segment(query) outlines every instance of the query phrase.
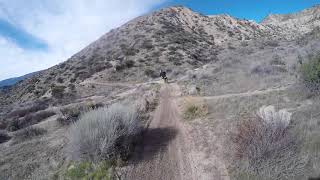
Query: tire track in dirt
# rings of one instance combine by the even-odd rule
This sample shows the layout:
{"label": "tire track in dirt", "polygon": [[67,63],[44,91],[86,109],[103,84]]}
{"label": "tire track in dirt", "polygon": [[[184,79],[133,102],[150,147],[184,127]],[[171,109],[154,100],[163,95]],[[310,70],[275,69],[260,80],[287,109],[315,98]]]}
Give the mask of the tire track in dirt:
{"label": "tire track in dirt", "polygon": [[175,100],[176,92],[172,85],[165,84],[160,91],[160,103],[156,110],[154,117],[150,124],[148,130],[144,133],[142,145],[138,147],[127,173],[125,179],[136,180],[189,180],[195,179],[187,150],[191,147],[186,147],[188,144],[179,121],[180,120],[177,106]]}

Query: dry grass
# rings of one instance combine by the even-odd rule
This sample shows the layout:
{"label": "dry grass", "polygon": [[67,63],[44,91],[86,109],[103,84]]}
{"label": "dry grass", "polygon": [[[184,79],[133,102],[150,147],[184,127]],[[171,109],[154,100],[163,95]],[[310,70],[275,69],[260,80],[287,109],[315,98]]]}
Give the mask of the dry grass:
{"label": "dry grass", "polygon": [[308,177],[320,177],[319,171],[320,167],[320,120],[319,107],[320,103],[319,98],[313,105],[307,108],[297,112],[293,118],[295,124],[294,129],[296,133],[300,135],[301,133],[303,136],[303,147],[302,151],[307,154],[308,154],[310,160],[308,164],[307,170],[309,170],[304,174]]}
{"label": "dry grass", "polygon": [[195,98],[188,97],[187,99],[186,97],[184,104],[184,111],[183,109],[184,118],[187,120],[191,120],[205,116],[208,112],[208,108],[206,104],[203,100],[199,100]]}
{"label": "dry grass", "polygon": [[126,158],[130,152],[132,147],[132,143],[136,140],[137,136],[141,133],[142,129],[140,123],[139,116],[135,107],[126,107],[120,104],[115,104],[107,108],[101,108],[90,111],[82,115],[78,121],[72,125],[69,133],[70,137],[70,154],[73,159],[87,160],[92,161],[111,160],[119,157]]}

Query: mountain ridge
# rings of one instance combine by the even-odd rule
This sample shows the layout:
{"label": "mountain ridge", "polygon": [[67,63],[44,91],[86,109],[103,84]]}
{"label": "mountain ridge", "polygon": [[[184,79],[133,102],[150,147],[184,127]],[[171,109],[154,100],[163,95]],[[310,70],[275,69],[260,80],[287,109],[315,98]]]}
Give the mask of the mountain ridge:
{"label": "mountain ridge", "polygon": [[[74,93],[68,86],[72,87],[85,79],[100,76],[104,76],[105,80],[134,80],[137,76],[140,82],[156,77],[156,67],[151,67],[152,61],[157,63],[153,65],[168,67],[178,67],[175,69],[193,69],[204,65],[209,62],[216,61],[218,52],[236,42],[263,41],[278,41],[282,39],[286,41],[291,41],[311,32],[320,23],[320,19],[315,18],[312,22],[304,20],[295,20],[295,22],[302,23],[303,28],[299,28],[289,23],[285,23],[283,27],[270,18],[259,24],[248,20],[243,20],[235,18],[229,15],[221,15],[207,16],[194,12],[189,8],[177,6],[162,9],[136,18],[119,27],[108,32],[73,56],[66,61],[46,70],[42,71],[32,78],[23,81],[10,88],[11,93],[16,95],[12,101],[26,101],[35,98],[50,96],[50,88],[52,84],[65,86],[68,93]],[[298,17],[303,17],[305,13],[310,20],[312,12],[317,13],[319,8],[318,6],[296,13]],[[138,69],[149,69],[152,75],[144,75],[149,72],[142,72]],[[36,96],[29,93],[36,91]]]}
{"label": "mountain ridge", "polygon": [[39,72],[32,72],[18,77],[14,77],[6,79],[0,81],[0,88],[6,86],[11,86],[15,84],[20,81],[33,76],[35,74]]}
{"label": "mountain ridge", "polygon": [[[275,28],[275,30],[279,30],[279,26],[283,26],[283,24],[281,25],[278,23],[303,16],[312,16],[315,21],[320,18],[320,3],[319,5],[315,5],[309,8],[296,12],[288,14],[270,14],[267,16],[259,23],[250,20],[240,19],[227,14],[205,15],[200,14],[202,13],[193,12],[190,8],[178,5],[179,6],[174,6],[161,9],[152,13],[147,14],[136,18],[123,25],[124,26],[129,25],[127,26],[132,26],[132,24],[144,18],[149,19],[148,22],[152,21],[152,17],[159,14],[166,13],[172,13],[168,16],[172,18],[176,12],[176,14],[178,19],[184,19],[185,25],[195,24],[190,22],[190,18],[185,19],[184,16],[189,17],[193,15],[193,14],[199,16],[206,17],[215,22],[216,23],[224,23],[223,26],[229,27],[233,25],[234,26],[245,24],[251,27],[257,28],[256,30],[274,34],[278,34],[269,28],[271,27]],[[285,29],[289,29],[293,28],[292,25],[287,25],[287,23],[285,23],[286,28],[280,28],[282,32]],[[309,27],[306,31],[306,27],[301,27],[304,29],[302,34],[310,33],[311,31]],[[302,33],[295,29],[294,32],[299,32],[299,36]],[[105,34],[105,35],[115,30],[115,28],[109,32]],[[90,43],[87,47],[89,47],[94,43]],[[320,25],[320,23],[317,22],[316,26]],[[102,38],[102,40],[104,35],[97,40],[97,41]],[[284,35],[282,33],[277,35]],[[86,49],[86,47],[81,51],[80,52]],[[178,21],[174,22],[178,24]],[[297,38],[295,35],[293,38]],[[10,85],[14,85],[11,82]],[[247,37],[241,37],[244,38],[249,38]],[[12,77],[15,78],[20,78],[18,77]],[[292,26],[288,28],[287,26]],[[190,29],[193,27],[189,27]],[[12,78],[8,78],[7,80]]]}

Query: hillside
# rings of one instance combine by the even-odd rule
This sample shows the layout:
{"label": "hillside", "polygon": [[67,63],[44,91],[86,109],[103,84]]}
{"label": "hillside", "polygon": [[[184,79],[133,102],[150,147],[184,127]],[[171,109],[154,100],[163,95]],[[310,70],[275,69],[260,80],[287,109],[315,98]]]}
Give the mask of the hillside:
{"label": "hillside", "polygon": [[[11,94],[19,94],[19,100],[24,100],[39,98],[49,92],[48,88],[51,84],[55,84],[67,86],[73,84],[77,84],[85,79],[103,74],[104,80],[115,81],[120,80],[124,81],[128,80],[143,81],[154,76],[153,72],[160,66],[173,70],[192,69],[196,68],[217,60],[217,55],[231,44],[237,42],[242,42],[265,41],[264,43],[276,44],[278,39],[285,37],[287,38],[283,41],[295,39],[311,32],[319,24],[319,19],[316,18],[318,13],[318,7],[301,12],[301,16],[295,15],[291,15],[293,18],[279,22],[280,16],[274,19],[272,15],[268,17],[260,24],[245,20],[239,20],[227,15],[204,16],[193,12],[189,9],[181,7],[176,7],[162,10],[146,16],[140,17],[131,21],[123,26],[104,35],[99,39],[75,55],[65,62],[42,72],[32,79],[21,83],[14,87]],[[148,76],[138,69],[148,70]],[[289,27],[290,25],[298,27],[301,25],[305,28],[297,28]],[[310,17],[310,14],[314,14],[314,16]],[[299,21],[295,19],[304,19]],[[30,93],[31,89],[34,94]]]}
{"label": "hillside", "polygon": [[20,81],[30,77],[37,72],[33,72],[35,73],[31,73],[18,77],[11,78],[0,81],[0,88],[7,86],[11,86],[15,84]]}
{"label": "hillside", "polygon": [[[134,19],[120,27],[112,30],[61,64],[39,72],[0,92],[0,169],[0,179],[16,179],[37,178],[45,174],[45,179],[63,176],[61,172],[67,168],[71,160],[68,154],[69,130],[72,125],[86,111],[120,102],[126,106],[135,104],[138,108],[144,128],[148,129],[131,158],[127,159],[119,170],[125,179],[148,178],[154,176],[161,179],[161,174],[166,174],[166,178],[189,179],[243,179],[264,177],[268,179],[283,179],[282,174],[288,173],[287,179],[303,179],[320,176],[317,171],[320,166],[319,144],[320,130],[318,111],[320,104],[319,97],[308,91],[301,78],[301,66],[320,51],[320,7],[316,6],[293,14],[285,15],[269,15],[260,24],[253,21],[238,19],[228,15],[205,16],[183,6],[165,8]],[[253,166],[239,157],[233,159],[235,153],[232,138],[241,119],[254,115],[264,106],[273,106],[278,111],[290,113],[290,126],[284,129],[282,133],[298,134],[302,141],[310,143],[298,148],[284,150],[294,157],[287,157],[279,151],[279,157],[269,155],[270,161],[263,160]],[[273,159],[277,160],[291,159],[298,164],[289,171],[281,168],[294,164],[290,162],[278,168],[279,173],[263,167],[274,166]],[[159,81],[159,69],[166,70],[170,84],[164,84]],[[45,129],[34,134],[23,135],[19,133],[30,127]],[[157,137],[159,142],[152,142],[148,136]],[[155,163],[159,169],[150,170]],[[186,110],[191,103],[191,114]],[[282,148],[281,142],[275,147]],[[270,154],[274,153],[274,149],[270,148]],[[1,133],[8,133],[2,138]],[[300,131],[305,133],[302,138]]]}

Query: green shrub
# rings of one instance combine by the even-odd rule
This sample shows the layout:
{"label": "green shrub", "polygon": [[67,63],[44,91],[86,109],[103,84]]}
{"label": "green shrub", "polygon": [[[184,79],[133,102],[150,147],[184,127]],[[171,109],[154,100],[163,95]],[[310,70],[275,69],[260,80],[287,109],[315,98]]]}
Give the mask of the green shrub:
{"label": "green shrub", "polygon": [[70,143],[69,145],[71,158],[93,161],[94,162],[98,162],[102,160],[111,160],[119,158],[126,159],[131,152],[133,143],[136,141],[142,130],[138,113],[135,107],[126,107],[119,104],[115,104],[107,108],[101,108],[90,111],[82,115],[78,121],[71,126],[70,131]]}
{"label": "green shrub", "polygon": [[69,166],[67,170],[64,174],[64,178],[62,179],[71,180],[80,180],[78,179],[87,180],[109,180],[114,179],[114,174],[112,170],[112,165],[106,161],[102,161],[102,162],[96,165],[90,162],[86,162],[74,163]]}
{"label": "green shrub", "polygon": [[309,61],[303,64],[302,63],[301,69],[302,77],[304,82],[308,89],[310,89],[312,92],[319,93],[320,89],[320,56],[315,56],[317,57],[311,57]]}

